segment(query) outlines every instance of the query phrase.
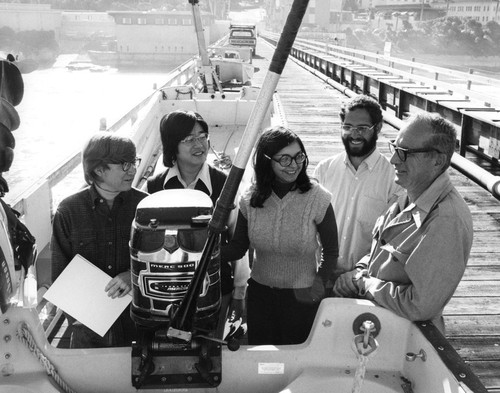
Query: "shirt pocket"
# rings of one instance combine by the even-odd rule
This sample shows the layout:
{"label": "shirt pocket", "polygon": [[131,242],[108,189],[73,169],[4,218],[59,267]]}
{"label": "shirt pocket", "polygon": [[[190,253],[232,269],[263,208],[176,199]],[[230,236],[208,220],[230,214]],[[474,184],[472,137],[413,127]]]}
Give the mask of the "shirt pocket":
{"label": "shirt pocket", "polygon": [[384,263],[381,266],[379,272],[378,277],[382,279],[402,283],[410,283],[409,279],[405,270],[406,263],[411,253],[399,247],[391,244],[387,244],[380,247],[385,251],[388,252],[388,256]]}
{"label": "shirt pocket", "polygon": [[382,245],[381,248],[389,253],[391,257],[391,261],[394,262],[398,262],[403,265],[404,265],[409,257],[409,253],[403,250],[399,247],[395,247],[391,244],[385,244],[387,245]]}

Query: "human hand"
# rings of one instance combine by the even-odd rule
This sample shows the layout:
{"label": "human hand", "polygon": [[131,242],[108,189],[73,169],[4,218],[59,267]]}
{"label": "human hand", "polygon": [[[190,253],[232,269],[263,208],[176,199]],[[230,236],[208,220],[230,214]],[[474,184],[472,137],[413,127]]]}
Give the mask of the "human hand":
{"label": "human hand", "polygon": [[245,306],[244,300],[242,299],[235,299],[233,298],[229,307],[227,320],[231,323],[236,321],[243,317],[244,310]]}
{"label": "human hand", "polygon": [[318,275],[317,274],[310,289],[310,292],[311,298],[314,303],[319,302],[326,296],[326,291],[322,278]]}
{"label": "human hand", "polygon": [[129,293],[132,287],[131,282],[131,271],[127,271],[119,274],[112,279],[110,281],[106,286],[104,290],[107,292],[108,296],[112,298],[123,297]]}
{"label": "human hand", "polygon": [[332,294],[338,297],[353,297],[357,296],[358,292],[358,288],[354,281],[354,279],[359,270],[356,269],[345,273],[339,276],[335,283],[333,287]]}

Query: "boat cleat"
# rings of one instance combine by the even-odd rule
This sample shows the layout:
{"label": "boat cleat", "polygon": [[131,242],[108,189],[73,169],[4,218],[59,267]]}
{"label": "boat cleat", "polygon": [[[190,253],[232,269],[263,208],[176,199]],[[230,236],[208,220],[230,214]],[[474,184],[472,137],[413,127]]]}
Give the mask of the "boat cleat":
{"label": "boat cleat", "polygon": [[426,352],[425,352],[422,348],[418,354],[411,352],[406,353],[406,357],[405,355],[406,360],[411,362],[416,360],[418,358],[423,359],[421,360],[425,362],[427,358]]}

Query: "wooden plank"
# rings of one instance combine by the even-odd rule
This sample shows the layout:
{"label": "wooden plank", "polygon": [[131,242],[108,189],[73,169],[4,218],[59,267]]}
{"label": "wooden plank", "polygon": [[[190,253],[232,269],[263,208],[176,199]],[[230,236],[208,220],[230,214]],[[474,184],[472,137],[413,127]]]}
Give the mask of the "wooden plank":
{"label": "wooden plank", "polygon": [[493,252],[489,253],[481,252],[473,248],[469,259],[468,266],[481,265],[479,266],[498,265],[500,258],[500,252]]}
{"label": "wooden plank", "polygon": [[445,312],[444,317],[446,329],[446,336],[450,338],[455,337],[491,336],[500,336],[500,314],[490,315],[447,315],[445,307]]}
{"label": "wooden plank", "polygon": [[500,296],[494,297],[471,297],[467,296],[463,297],[454,296],[445,308],[445,313],[448,315],[499,315],[500,311]]}
{"label": "wooden plank", "polygon": [[474,373],[478,376],[490,393],[493,392],[500,392],[500,384],[498,384],[499,376],[500,365],[500,361],[470,361],[468,363]]}
{"label": "wooden plank", "polygon": [[497,348],[500,346],[500,336],[483,336],[481,337],[468,337],[464,338],[450,337],[448,339],[453,346],[464,360],[469,361],[487,360],[490,361],[500,361],[500,355]]}
{"label": "wooden plank", "polygon": [[470,280],[462,280],[457,289],[453,297],[460,298],[468,296],[471,297],[499,297],[498,288],[500,285],[500,281],[492,281],[486,280],[482,281]]}

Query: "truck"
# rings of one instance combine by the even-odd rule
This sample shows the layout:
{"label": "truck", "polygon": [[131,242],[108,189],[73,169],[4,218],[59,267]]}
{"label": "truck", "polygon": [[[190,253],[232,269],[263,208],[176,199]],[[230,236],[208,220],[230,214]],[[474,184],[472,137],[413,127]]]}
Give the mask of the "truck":
{"label": "truck", "polygon": [[252,51],[252,55],[255,56],[256,52],[256,43],[257,41],[256,28],[255,24],[238,24],[230,23],[229,44],[231,46],[250,47]]}

